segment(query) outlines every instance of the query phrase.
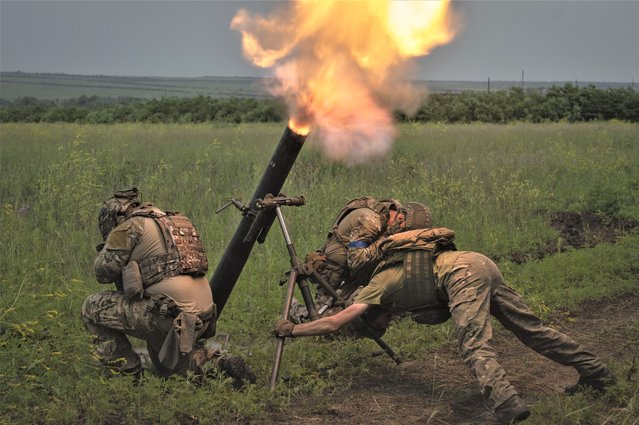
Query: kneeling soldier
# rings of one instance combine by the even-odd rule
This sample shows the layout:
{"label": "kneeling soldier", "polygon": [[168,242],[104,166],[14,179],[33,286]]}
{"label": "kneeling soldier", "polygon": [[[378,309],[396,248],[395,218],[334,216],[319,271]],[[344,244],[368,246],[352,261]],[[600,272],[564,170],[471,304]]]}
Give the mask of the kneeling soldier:
{"label": "kneeling soldier", "polygon": [[104,203],[99,213],[99,227],[104,241],[97,248],[99,253],[94,263],[95,274],[100,283],[115,283],[117,291],[106,291],[90,295],[82,305],[82,318],[86,327],[95,337],[96,353],[108,373],[132,374],[139,379],[142,369],[139,355],[134,350],[126,335],[145,340],[156,375],[166,377],[173,374],[186,375],[188,370],[201,375],[206,362],[214,362],[217,368],[233,378],[235,386],[241,386],[244,381],[254,382],[254,376],[241,357],[225,356],[196,342],[215,335],[216,313],[209,284],[205,276],[208,266],[207,258],[195,227],[187,217],[178,213],[161,211],[152,203],[141,204],[138,189],[117,192]]}
{"label": "kneeling soldier", "polygon": [[442,323],[451,317],[457,329],[462,358],[478,381],[483,393],[493,405],[497,419],[502,423],[525,420],[530,414],[530,410],[520,399],[516,390],[505,378],[506,374],[489,343],[492,336],[491,314],[527,346],[548,358],[561,364],[574,367],[581,375],[577,384],[566,389],[569,394],[587,388],[602,390],[616,382],[614,375],[598,358],[568,336],[543,324],[524,303],[520,295],[510,288],[493,261],[480,253],[457,251],[453,243],[454,231],[443,228],[419,229],[419,223],[414,223],[403,231],[375,243],[384,259],[377,267],[369,284],[362,289],[349,307],[333,316],[298,325],[282,320],[277,321],[275,332],[278,336],[290,337],[322,335],[334,332],[367,312],[378,310],[392,314],[409,312],[417,322],[432,324]]}

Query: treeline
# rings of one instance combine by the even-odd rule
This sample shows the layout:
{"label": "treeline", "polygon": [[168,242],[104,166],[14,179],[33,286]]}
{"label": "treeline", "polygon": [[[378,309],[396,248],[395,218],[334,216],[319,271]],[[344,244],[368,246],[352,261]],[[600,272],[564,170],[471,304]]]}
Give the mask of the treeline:
{"label": "treeline", "polygon": [[0,107],[0,122],[71,122],[104,124],[128,122],[171,123],[225,122],[239,123],[244,122],[281,122],[287,117],[285,105],[275,99],[261,99],[232,97],[228,98],[214,98],[206,96],[198,96],[190,98],[166,97],[160,99],[108,98],[80,96],[82,97],[58,102],[27,97],[8,102],[3,101]]}
{"label": "treeline", "polygon": [[518,86],[508,90],[492,92],[465,92],[457,94],[445,94],[437,93],[431,94],[427,100],[419,109],[414,117],[410,118],[398,113],[399,120],[413,120],[425,122],[439,122],[462,123],[475,122],[504,123],[516,121],[536,122],[554,122],[561,121],[574,122],[615,119],[639,123],[639,93],[632,88],[618,88],[600,89],[594,86],[579,87],[571,84],[560,86],[553,86],[542,92],[538,90],[524,90]]}
{"label": "treeline", "polygon": [[[554,86],[544,91],[514,87],[509,90],[490,92],[436,93],[430,95],[414,116],[409,117],[399,112],[395,113],[397,120],[403,121],[465,123],[474,122],[503,123],[516,121],[539,122],[553,122],[562,121],[573,122],[615,119],[639,123],[639,93],[631,88],[619,88],[599,89],[594,86],[580,87],[570,84]],[[285,106],[278,99],[231,98],[216,98],[201,96],[189,98],[167,97],[159,99],[110,98],[80,96],[82,97],[57,102],[26,97],[10,101],[0,100],[0,122],[69,122],[92,123],[143,122],[155,123],[244,122],[280,122],[288,118]]]}

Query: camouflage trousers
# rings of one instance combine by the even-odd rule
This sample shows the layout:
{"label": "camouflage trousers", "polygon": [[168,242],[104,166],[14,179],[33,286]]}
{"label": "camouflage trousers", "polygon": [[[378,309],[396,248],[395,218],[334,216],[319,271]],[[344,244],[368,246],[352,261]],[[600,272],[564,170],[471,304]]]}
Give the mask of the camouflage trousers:
{"label": "camouflage trousers", "polygon": [[563,365],[574,367],[582,375],[592,375],[606,368],[600,360],[575,341],[566,335],[543,324],[524,303],[520,295],[508,286],[494,262],[485,256],[474,252],[463,253],[456,259],[451,273],[437,284],[441,296],[447,298],[453,321],[457,329],[462,358],[477,379],[483,393],[496,408],[510,397],[517,394],[516,390],[506,378],[506,373],[497,360],[495,352],[489,345],[492,335],[491,314],[507,329],[528,347],[550,359]]}
{"label": "camouflage trousers", "polygon": [[[121,292],[105,291],[91,295],[83,302],[81,314],[86,328],[94,337],[95,353],[104,367],[113,372],[131,372],[139,369],[141,365],[140,357],[135,351],[127,336],[134,337],[145,341],[156,375],[167,377],[172,374],[186,375],[189,370],[198,374],[203,373],[203,367],[207,362],[214,361],[220,356],[216,350],[196,345],[188,355],[182,356],[175,367],[169,369],[160,362],[158,356],[168,334],[173,330],[175,317],[168,314],[159,314],[156,300],[146,298],[133,300],[125,298]],[[197,340],[206,329],[206,322],[195,334]]]}

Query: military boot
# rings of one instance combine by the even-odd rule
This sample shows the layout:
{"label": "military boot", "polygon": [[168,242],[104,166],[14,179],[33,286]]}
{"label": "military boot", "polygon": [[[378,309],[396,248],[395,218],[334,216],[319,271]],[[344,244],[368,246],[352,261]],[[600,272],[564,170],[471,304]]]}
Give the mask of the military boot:
{"label": "military boot", "polygon": [[218,364],[219,370],[229,377],[233,379],[233,387],[237,389],[241,388],[248,383],[254,384],[256,380],[255,376],[249,366],[242,357],[236,356],[223,356],[219,359]]}
{"label": "military boot", "polygon": [[499,424],[504,424],[504,425],[522,421],[526,419],[530,416],[530,410],[520,399],[517,395],[514,395],[498,406],[495,410],[495,415]]}
{"label": "military boot", "polygon": [[565,388],[565,393],[570,395],[589,390],[600,392],[605,392],[607,388],[615,384],[617,380],[615,376],[608,368],[605,368],[594,374],[580,377],[576,384],[570,386]]}

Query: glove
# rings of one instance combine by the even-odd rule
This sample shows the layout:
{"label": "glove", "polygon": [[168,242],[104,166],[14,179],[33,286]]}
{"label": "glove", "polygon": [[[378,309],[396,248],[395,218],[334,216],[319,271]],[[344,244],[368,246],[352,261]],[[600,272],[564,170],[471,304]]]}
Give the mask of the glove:
{"label": "glove", "polygon": [[95,246],[97,252],[100,253],[103,249],[105,245],[105,242],[102,242]]}
{"label": "glove", "polygon": [[294,337],[292,334],[295,325],[291,322],[287,320],[283,319],[278,319],[275,325],[274,333],[276,337]]}

